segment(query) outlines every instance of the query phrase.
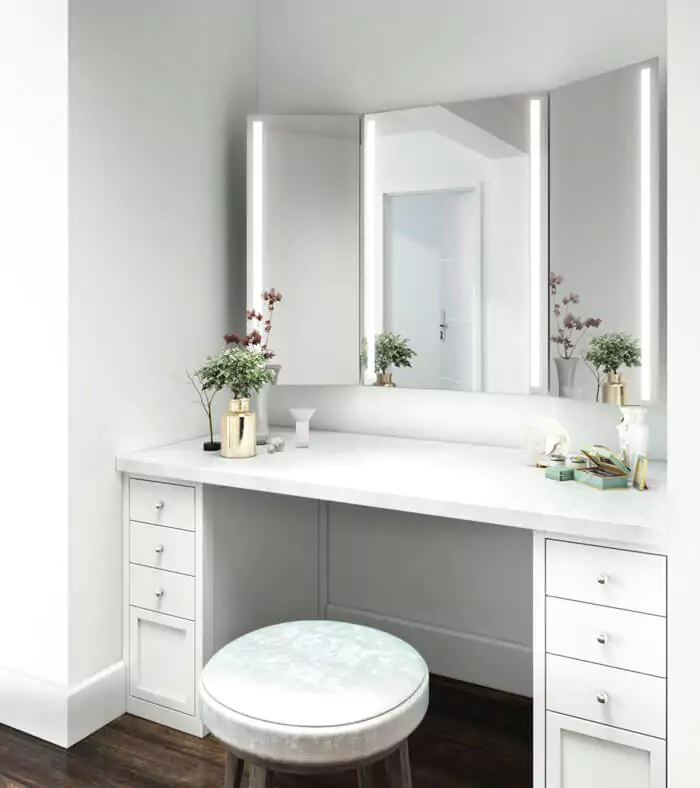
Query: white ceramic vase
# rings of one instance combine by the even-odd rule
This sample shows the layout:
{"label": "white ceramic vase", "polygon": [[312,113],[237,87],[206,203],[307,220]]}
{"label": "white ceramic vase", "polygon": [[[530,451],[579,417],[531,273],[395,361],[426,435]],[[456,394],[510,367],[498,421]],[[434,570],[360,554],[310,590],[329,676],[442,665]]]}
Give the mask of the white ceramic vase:
{"label": "white ceramic vase", "polygon": [[564,398],[576,398],[575,379],[579,361],[579,357],[564,358],[556,357],[554,361],[557,372],[558,386],[558,396]]}
{"label": "white ceramic vase", "polygon": [[620,454],[628,467],[634,472],[638,455],[648,457],[649,428],[646,422],[647,409],[640,406],[621,406],[622,419],[617,428],[620,444]]}

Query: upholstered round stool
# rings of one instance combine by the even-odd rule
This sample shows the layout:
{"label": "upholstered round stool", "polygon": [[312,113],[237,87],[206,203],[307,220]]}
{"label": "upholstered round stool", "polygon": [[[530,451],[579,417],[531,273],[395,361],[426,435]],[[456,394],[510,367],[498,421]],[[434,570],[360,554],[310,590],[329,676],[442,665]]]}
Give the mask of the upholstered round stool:
{"label": "upholstered round stool", "polygon": [[356,770],[360,788],[371,785],[371,764],[384,759],[393,785],[407,788],[411,786],[407,739],[424,717],[428,703],[429,681],[427,665],[417,651],[400,639],[367,627],[335,621],[302,621],[276,625],[252,632],[230,643],[213,656],[201,674],[199,687],[201,720],[228,749],[225,788],[238,788],[241,784],[244,761],[250,765],[250,785],[256,788],[270,788],[274,772],[303,774]]}

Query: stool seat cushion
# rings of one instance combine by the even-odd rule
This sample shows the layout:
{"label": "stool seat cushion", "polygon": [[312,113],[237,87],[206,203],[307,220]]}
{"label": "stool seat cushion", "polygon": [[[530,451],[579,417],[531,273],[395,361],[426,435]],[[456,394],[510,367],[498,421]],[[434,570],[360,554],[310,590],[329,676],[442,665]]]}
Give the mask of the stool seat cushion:
{"label": "stool seat cushion", "polygon": [[200,678],[200,713],[204,723],[214,735],[239,753],[263,760],[296,765],[352,762],[388,751],[409,735],[422,720],[428,704],[428,669],[422,657],[412,647],[392,635],[355,624],[331,621],[302,621],[276,625],[247,634],[224,647],[208,662]]}

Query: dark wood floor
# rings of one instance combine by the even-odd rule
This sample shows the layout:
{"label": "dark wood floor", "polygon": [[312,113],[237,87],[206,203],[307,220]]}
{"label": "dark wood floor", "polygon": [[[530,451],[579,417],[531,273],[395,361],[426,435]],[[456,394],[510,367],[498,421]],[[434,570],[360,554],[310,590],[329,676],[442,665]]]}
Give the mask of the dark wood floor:
{"label": "dark wood floor", "polygon": [[[66,751],[0,725],[0,788],[167,788],[221,788],[223,777],[223,749],[212,737],[202,740],[126,715]],[[414,788],[529,788],[531,784],[531,702],[527,699],[436,677],[432,679],[430,708],[427,717],[410,740]],[[352,774],[322,778],[278,777],[275,781],[276,788],[352,788],[356,785]],[[375,781],[379,787],[385,784],[380,770]]]}

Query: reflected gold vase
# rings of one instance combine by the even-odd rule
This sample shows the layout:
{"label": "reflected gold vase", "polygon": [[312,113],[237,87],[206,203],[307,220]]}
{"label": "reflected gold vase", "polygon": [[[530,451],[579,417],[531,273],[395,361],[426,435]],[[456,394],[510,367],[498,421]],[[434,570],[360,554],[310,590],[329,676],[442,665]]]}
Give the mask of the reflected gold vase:
{"label": "reflected gold vase", "polygon": [[256,455],[256,414],[250,411],[250,398],[234,398],[229,400],[228,410],[222,414],[221,433],[221,453],[224,458],[249,458]]}
{"label": "reflected gold vase", "polygon": [[603,403],[621,406],[626,405],[626,393],[625,382],[621,373],[608,372],[603,385]]}
{"label": "reflected gold vase", "polygon": [[386,372],[384,373],[377,373],[376,378],[376,386],[383,387],[396,387],[396,385],[393,381],[393,373]]}

